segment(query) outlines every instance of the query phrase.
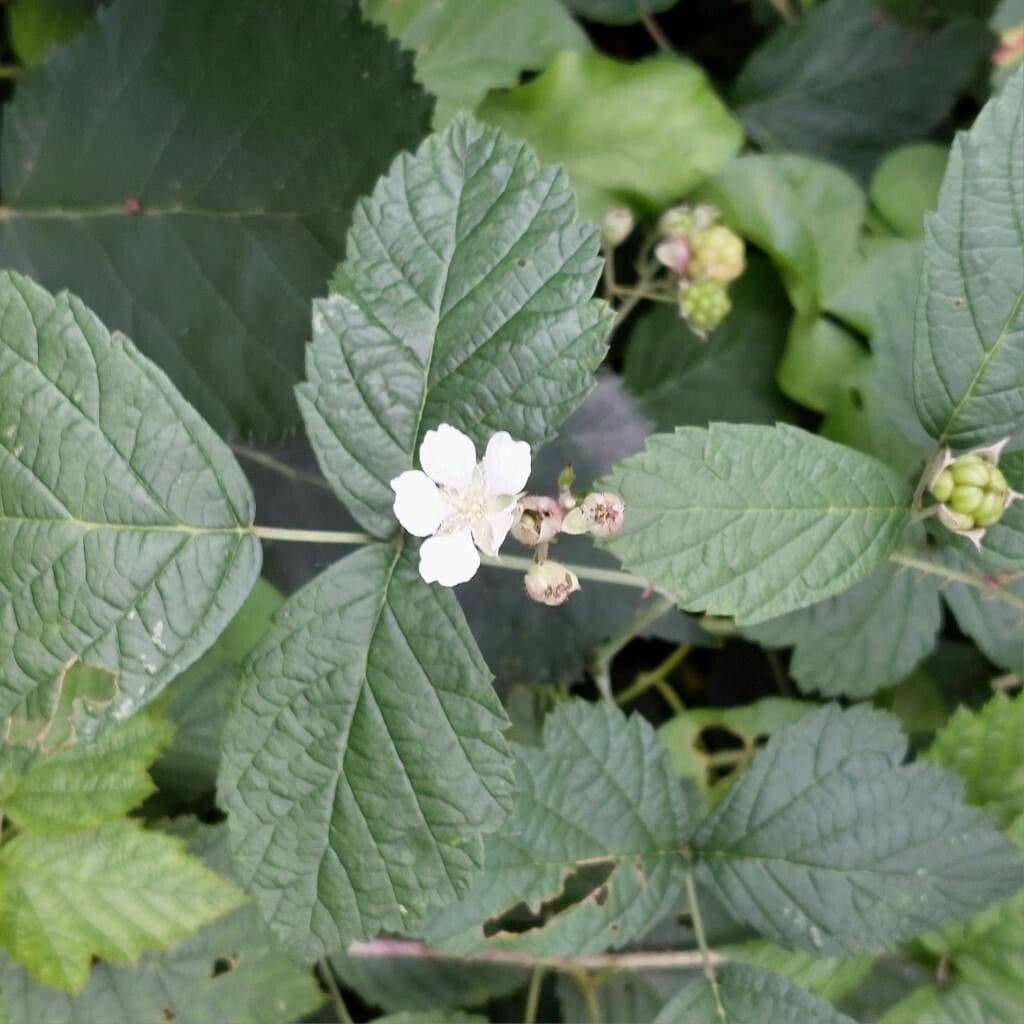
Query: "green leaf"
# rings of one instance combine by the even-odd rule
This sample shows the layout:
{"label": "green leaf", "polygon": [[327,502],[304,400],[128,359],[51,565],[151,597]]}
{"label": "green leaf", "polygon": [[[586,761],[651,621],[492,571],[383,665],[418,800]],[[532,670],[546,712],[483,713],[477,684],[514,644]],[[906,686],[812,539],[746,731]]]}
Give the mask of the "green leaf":
{"label": "green leaf", "polygon": [[867,203],[862,189],[843,171],[822,161],[794,154],[776,155],[747,155],[734,160],[698,190],[695,197],[721,208],[727,223],[770,255],[779,268],[794,306],[800,313],[811,314],[847,284],[850,267],[858,262],[858,243]]}
{"label": "green leaf", "polygon": [[[604,1024],[651,1024],[670,997],[678,989],[682,971],[615,971],[611,972],[594,972],[587,977],[599,1010],[599,1020]],[[587,999],[578,979],[562,973],[558,979],[558,998],[563,1021],[586,1021],[591,1019]]]}
{"label": "green leaf", "polygon": [[666,1004],[655,1020],[655,1024],[674,1024],[684,1021],[688,1024],[761,1024],[769,1021],[774,1024],[856,1024],[850,1018],[837,1012],[831,1005],[779,976],[748,965],[734,965],[718,970],[718,990],[724,1014],[718,1012],[715,992],[704,979],[689,983],[671,1000]]}
{"label": "green leaf", "polygon": [[649,724],[639,716],[627,718],[615,707],[576,700],[561,704],[545,721],[543,750],[516,746],[518,798],[509,820],[486,842],[486,866],[461,901],[429,915],[422,926],[427,943],[459,955],[489,948],[517,949],[536,953],[582,955],[624,945],[641,936],[680,900],[685,870],[681,851],[687,831],[682,795],[664,752]]}
{"label": "green leaf", "polygon": [[[28,974],[0,954],[0,1021],[6,1009],[10,1021],[48,1024],[167,1024],[288,1024],[315,1010],[325,999],[310,972],[292,963],[273,939],[252,902],[201,928],[195,935],[165,951],[145,952],[132,967],[101,961],[93,966],[86,987],[74,998],[34,982]],[[203,827],[193,837],[189,847],[221,875],[228,870],[226,826]]]}
{"label": "green leaf", "polygon": [[878,461],[786,425],[767,427],[714,423],[706,430],[685,427],[672,434],[651,435],[644,452],[618,464],[607,484],[623,496],[627,511],[625,528],[607,543],[628,569],[674,595],[682,607],[731,616],[744,623],[758,622],[823,600],[859,582],[890,554],[906,521],[909,498],[904,482]]}
{"label": "green leaf", "polygon": [[417,78],[438,100],[433,122],[439,127],[447,123],[458,110],[474,110],[490,89],[515,87],[523,71],[539,71],[561,50],[589,48],[588,38],[558,0],[478,0],[472,4],[459,0],[408,0],[398,7],[393,0],[363,0],[363,8],[369,18],[381,24],[407,48],[416,51]]}
{"label": "green leaf", "polygon": [[640,20],[641,14],[656,14],[669,9],[676,4],[679,0],[561,0],[568,8],[580,16],[590,21],[606,24],[617,25],[629,24]]}
{"label": "green leaf", "polygon": [[565,164],[584,213],[597,219],[608,207],[626,202],[656,210],[667,206],[726,164],[742,145],[742,132],[698,66],[685,60],[656,57],[628,64],[592,51],[561,52],[536,79],[515,89],[490,95],[478,111],[481,117],[530,142],[542,159]]}
{"label": "green leaf", "polygon": [[90,827],[122,816],[151,794],[155,788],[146,770],[173,735],[173,727],[164,719],[161,709],[149,708],[129,720],[110,729],[95,743],[75,745],[49,757],[38,756],[23,774],[3,779],[0,785],[0,807],[15,824],[30,831],[58,832]]}
{"label": "green leaf", "polygon": [[[0,453],[4,458],[0,481],[0,721],[7,719],[7,736],[54,750],[70,738],[70,729],[89,737],[100,723],[121,720],[150,699],[209,646],[243,601],[259,573],[260,547],[250,530],[254,510],[250,488],[229,450],[175,390],[168,378],[120,333],[111,334],[78,299],[63,292],[55,297],[18,274],[0,273]],[[71,681],[87,667],[100,671],[107,684],[102,694],[93,690],[67,707]],[[56,741],[57,726],[68,733]]]}
{"label": "green leaf", "polygon": [[624,372],[626,385],[637,397],[641,410],[652,418],[657,429],[670,430],[679,425],[705,426],[712,420],[771,423],[787,417],[790,409],[775,384],[775,370],[783,351],[790,312],[789,305],[776,276],[762,258],[754,257],[742,277],[729,288],[733,311],[705,342],[694,335],[675,309],[660,304],[642,314],[629,337]]}
{"label": "green leaf", "polygon": [[394,530],[392,478],[413,465],[421,436],[442,421],[458,427],[480,444],[498,429],[536,445],[548,439],[591,388],[592,373],[603,357],[612,316],[608,305],[590,297],[600,272],[597,231],[577,217],[573,194],[563,169],[541,166],[527,146],[461,115],[441,134],[430,137],[414,156],[403,155],[355,212],[345,260],[334,276],[331,296],[314,304],[312,345],[308,348],[307,382],[298,389],[301,409],[322,470],[365,529],[385,536]]}
{"label": "green leaf", "polygon": [[356,0],[308,0],[299,18],[288,1],[221,0],[116,0],[78,37],[21,80],[5,112],[2,141],[3,215],[0,219],[0,263],[25,272],[52,289],[67,287],[84,298],[106,322],[132,335],[219,432],[281,434],[299,423],[292,390],[301,373],[311,296],[319,292],[341,253],[353,203],[367,192],[396,152],[417,142],[426,130],[431,102],[412,82],[412,62],[377,28],[362,22]]}
{"label": "green leaf", "polygon": [[908,239],[915,240],[922,237],[925,215],[936,208],[941,184],[949,158],[949,149],[930,143],[919,143],[900,148],[890,153],[881,161],[871,179],[869,195],[874,207],[892,230]]}
{"label": "green leaf", "polygon": [[907,746],[894,717],[862,707],[846,711],[829,704],[774,734],[763,752],[701,825],[692,842],[700,857],[699,874],[733,914],[778,943],[826,955],[884,949],[948,921],[963,918],[1015,892],[1024,882],[1024,867],[1012,843],[994,829],[982,813],[962,804],[962,784],[954,777],[925,764],[903,765]]}
{"label": "green leaf", "polygon": [[818,412],[825,412],[832,403],[839,388],[868,360],[868,352],[853,335],[830,319],[812,315],[796,317],[791,326],[784,355],[778,366],[777,379],[780,390],[794,401]]}
{"label": "green leaf", "polygon": [[438,1013],[434,1011],[418,1012],[403,1011],[374,1019],[373,1024],[487,1024],[488,1018],[480,1015],[463,1013],[458,1011],[451,1013]]}
{"label": "green leaf", "polygon": [[1018,1024],[1020,1017],[1020,992],[1008,992],[967,984],[956,984],[945,992],[933,986],[923,987],[895,1005],[882,1018],[880,1024]]}
{"label": "green leaf", "polygon": [[956,448],[991,443],[1009,434],[1024,442],[1024,260],[1024,161],[1019,159],[1024,123],[1024,68],[985,107],[970,131],[956,136],[936,211],[926,222],[926,248],[916,315],[913,374],[915,404],[923,426],[939,443]]}
{"label": "green leaf", "polygon": [[20,0],[8,8],[7,20],[12,49],[21,63],[29,67],[35,67],[53,46],[61,44],[74,37],[88,22],[95,5],[95,0]]}
{"label": "green leaf", "polygon": [[829,957],[798,950],[789,950],[768,941],[758,940],[733,946],[723,947],[719,950],[728,960],[751,965],[774,975],[779,975],[816,996],[834,1003],[861,984],[868,977],[874,959],[867,953],[851,957]]}
{"label": "green leaf", "polygon": [[967,801],[985,810],[1004,828],[1024,813],[1024,698],[996,694],[977,712],[961,706],[937,735],[926,756],[943,767],[955,771],[965,780]]}
{"label": "green leaf", "polygon": [[145,948],[167,948],[241,903],[242,893],[185,852],[182,843],[162,833],[146,831],[133,822],[123,821],[68,835],[37,835],[25,832],[4,843],[0,856],[0,944],[41,983],[73,992],[84,988],[92,955],[119,963],[131,964]]}
{"label": "green leaf", "polygon": [[[1024,632],[1021,628],[1021,616],[1024,611],[1024,577],[1017,573],[999,584],[1014,600],[993,600],[985,590],[959,582],[951,582],[944,588],[943,595],[962,631],[973,640],[991,662],[1020,678],[1024,678]],[[962,548],[962,543],[941,549],[940,561],[955,572],[984,577],[992,572],[986,557]]]}
{"label": "green leaf", "polygon": [[264,579],[260,579],[238,612],[218,639],[196,664],[173,681],[167,692],[166,713],[175,726],[173,741],[153,767],[152,774],[161,790],[173,793],[184,801],[193,801],[214,790],[220,758],[221,738],[229,706],[241,681],[243,660],[267,632],[273,614],[284,601],[280,593]]}
{"label": "green leaf", "polygon": [[958,95],[969,85],[991,45],[991,35],[973,19],[958,19],[933,35],[880,19],[874,0],[832,0],[808,11],[794,23],[781,28],[750,58],[738,78],[731,97],[748,132],[763,148],[801,151],[836,162],[865,178],[883,155],[896,146],[925,137],[948,115]]}
{"label": "green leaf", "polygon": [[374,544],[336,563],[290,598],[275,615],[271,630],[249,659],[245,680],[225,728],[218,796],[229,815],[232,845],[240,878],[256,898],[267,921],[293,951],[308,961],[385,930],[405,930],[434,902],[450,902],[464,891],[482,861],[482,835],[499,827],[511,802],[511,763],[501,732],[508,721],[489,683],[489,675],[450,591],[421,583],[412,553]]}
{"label": "green leaf", "polygon": [[[1024,501],[1017,500],[1005,510],[1001,519],[996,525],[987,529],[983,543],[983,550],[986,563],[1012,572],[1018,571],[1024,563]],[[999,468],[1004,473],[1011,489],[1024,494],[1024,450],[1003,453],[999,461]]]}
{"label": "green leaf", "polygon": [[745,630],[746,635],[767,646],[795,646],[788,671],[804,693],[818,692],[827,697],[865,698],[905,677],[934,649],[943,618],[936,577],[911,573],[890,563],[880,567],[856,586],[819,604]]}

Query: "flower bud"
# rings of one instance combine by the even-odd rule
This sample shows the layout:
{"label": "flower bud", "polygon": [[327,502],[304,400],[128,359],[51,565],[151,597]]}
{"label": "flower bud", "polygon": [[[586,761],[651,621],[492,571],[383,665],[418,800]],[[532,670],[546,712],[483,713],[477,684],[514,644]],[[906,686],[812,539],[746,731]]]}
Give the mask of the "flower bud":
{"label": "flower bud", "polygon": [[633,232],[635,225],[635,219],[631,210],[627,207],[616,207],[606,211],[601,222],[601,236],[604,246],[609,249],[613,249],[620,245]]}
{"label": "flower bud", "polygon": [[680,312],[697,334],[705,335],[719,325],[731,311],[731,302],[724,286],[716,280],[710,279],[685,285],[680,291],[679,304]]}
{"label": "flower bud", "polygon": [[580,589],[579,581],[575,574],[565,566],[552,560],[547,560],[542,563],[533,565],[525,577],[525,586],[528,596],[533,600],[549,606],[557,606],[563,604],[572,594]]}
{"label": "flower bud", "polygon": [[695,220],[692,209],[686,205],[679,205],[666,210],[659,220],[659,230],[664,237],[684,237],[695,229]]}
{"label": "flower bud", "polygon": [[655,258],[672,273],[680,277],[685,273],[690,259],[690,250],[688,242],[682,237],[675,237],[661,243],[655,248]]}
{"label": "flower bud", "polygon": [[562,517],[562,509],[555,499],[545,496],[526,496],[520,500],[517,507],[518,517],[511,529],[512,537],[524,546],[533,547],[550,542],[556,537],[561,527]]}
{"label": "flower bud", "polygon": [[745,245],[743,239],[728,228],[719,225],[710,227],[694,235],[690,241],[691,258],[687,267],[687,273],[693,280],[712,279],[724,284],[730,283],[741,275],[745,266]]}
{"label": "flower bud", "polygon": [[605,537],[613,535],[621,529],[624,522],[624,502],[620,496],[612,492],[594,492],[587,495],[582,504],[581,511],[589,526],[590,532],[596,536]]}

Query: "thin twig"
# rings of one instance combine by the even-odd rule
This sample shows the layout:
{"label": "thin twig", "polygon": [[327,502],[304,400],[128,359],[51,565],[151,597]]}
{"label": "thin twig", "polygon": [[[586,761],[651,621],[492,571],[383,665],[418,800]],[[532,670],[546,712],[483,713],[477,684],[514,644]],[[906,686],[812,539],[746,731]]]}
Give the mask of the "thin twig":
{"label": "thin twig", "polygon": [[594,649],[588,657],[588,669],[604,699],[612,702],[611,679],[611,666],[614,659],[633,639],[640,635],[652,624],[660,619],[675,606],[674,600],[668,596],[660,595],[647,605],[641,608],[630,622],[617,634],[605,643]]}
{"label": "thin twig", "polygon": [[334,1008],[342,1024],[354,1024],[353,1017],[349,1011],[339,988],[335,980],[329,962],[325,957],[317,962],[317,972],[328,992]]}
{"label": "thin twig", "polygon": [[670,53],[675,53],[675,49],[672,43],[656,19],[650,12],[644,11],[639,11],[639,17],[642,24],[648,34],[658,47],[665,52]]}
{"label": "thin twig", "polygon": [[681,644],[657,666],[648,671],[638,673],[631,685],[617,695],[615,699],[617,704],[622,705],[629,703],[644,693],[650,688],[664,682],[670,672],[678,666],[689,654],[691,647],[687,644]]}
{"label": "thin twig", "polygon": [[[648,589],[650,585],[647,581],[624,571],[572,564],[567,566],[578,578],[630,587],[643,590]],[[535,564],[533,559],[529,557],[503,555],[496,557],[481,555],[481,563],[492,568],[507,569],[526,572]]]}
{"label": "thin twig", "polygon": [[297,482],[305,483],[333,493],[332,489],[329,483],[321,477],[295,468],[281,460],[267,453],[256,450],[235,441],[231,446],[234,452],[243,458]]}
{"label": "thin twig", "polygon": [[545,969],[541,964],[534,968],[530,978],[524,1015],[524,1024],[535,1024],[537,1017],[540,995]]}
{"label": "thin twig", "polygon": [[593,983],[585,970],[576,970],[571,973],[579,988],[587,1007],[589,1024],[600,1024],[600,1007],[596,997]]}
{"label": "thin twig", "polygon": [[726,1022],[726,1012],[722,1002],[715,972],[715,963],[712,952],[708,945],[692,870],[686,870],[686,885],[688,904],[696,938],[703,963],[705,977],[712,991],[716,1006],[717,1015],[722,1022]]}

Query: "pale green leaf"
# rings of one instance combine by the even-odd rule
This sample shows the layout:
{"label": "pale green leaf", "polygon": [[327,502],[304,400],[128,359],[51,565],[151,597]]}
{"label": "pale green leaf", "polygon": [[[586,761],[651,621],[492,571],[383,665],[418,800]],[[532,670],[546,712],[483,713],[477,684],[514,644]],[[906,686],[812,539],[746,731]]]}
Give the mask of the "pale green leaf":
{"label": "pale green leaf", "polygon": [[93,743],[79,743],[51,756],[37,755],[24,774],[4,779],[0,788],[0,806],[8,817],[19,826],[30,831],[66,831],[93,826],[122,816],[151,794],[155,788],[146,770],[173,735],[173,728],[158,708],[149,708],[112,728]]}
{"label": "pale green leaf", "polygon": [[874,959],[868,954],[846,957],[831,957],[799,950],[790,950],[765,940],[759,940],[718,949],[728,960],[754,966],[783,978],[819,997],[834,1003],[861,984],[868,977]]}
{"label": "pale green leaf", "polygon": [[749,965],[732,965],[717,971],[717,984],[724,1015],[719,1012],[714,991],[704,979],[691,982],[666,1004],[655,1020],[656,1024],[746,1024],[856,1024],[850,1018],[838,1012],[829,1004],[782,977]]}
{"label": "pale green leaf", "polygon": [[652,434],[643,453],[620,462],[607,483],[625,498],[626,527],[607,544],[629,570],[671,593],[684,608],[731,616],[745,623],[758,622],[823,600],[861,580],[890,554],[906,521],[909,498],[906,486],[892,471],[874,459],[787,425],[769,427],[713,423],[709,429],[682,428],[673,435]]}
{"label": "pale green leaf", "polygon": [[543,750],[516,746],[518,797],[510,818],[486,843],[485,867],[461,901],[431,914],[422,926],[428,943],[458,954],[490,948],[517,949],[538,953],[581,955],[623,945],[641,936],[679,901],[685,869],[681,852],[687,831],[682,795],[665,753],[648,723],[639,716],[627,717],[606,703],[596,705],[577,700],[562,704],[545,721]]}
{"label": "pale green leaf", "polygon": [[218,794],[227,811],[239,877],[255,896],[264,916],[288,947],[309,961],[384,930],[405,930],[434,902],[449,902],[463,892],[482,862],[482,835],[498,827],[511,804],[511,760],[501,733],[508,721],[489,683],[489,676],[451,591],[422,584],[413,553],[384,544],[369,546],[335,564],[296,593],[276,613],[272,627],[249,660],[245,679],[226,726]]}
{"label": "pale green leaf", "polygon": [[1024,139],[1024,68],[985,107],[970,131],[956,138],[939,198],[938,211],[926,220],[926,248],[916,315],[913,376],[915,404],[922,424],[937,441],[955,448],[991,443],[1009,434],[1024,442],[1024,162],[1020,157]]}
{"label": "pale green leaf", "polygon": [[513,90],[491,94],[478,111],[481,117],[530,142],[542,159],[564,163],[585,214],[598,218],[609,206],[630,203],[657,210],[676,200],[728,162],[742,145],[742,131],[698,66],[680,58],[668,59],[655,57],[628,64],[593,51],[571,51],[560,53],[536,79]]}
{"label": "pale green leaf", "polygon": [[790,308],[778,279],[763,259],[755,256],[741,278],[730,287],[731,313],[706,341],[696,337],[673,307],[660,304],[642,314],[629,337],[624,370],[625,384],[637,397],[641,411],[650,416],[658,430],[670,430],[679,425],[706,426],[711,420],[772,423],[789,415],[789,407],[775,383],[775,371],[785,343]]}
{"label": "pale green leaf", "polygon": [[1024,697],[1019,696],[1013,698],[997,693],[977,712],[961,706],[937,734],[927,756],[943,767],[957,772],[965,782],[967,800],[986,811],[1004,828],[1024,813]]}
{"label": "pale green leaf", "polygon": [[441,134],[430,137],[415,155],[401,156],[368,199],[357,205],[344,262],[335,273],[331,296],[314,304],[312,345],[308,348],[307,383],[298,388],[300,406],[324,473],[365,528],[382,535],[394,531],[392,478],[413,465],[423,433],[445,421],[482,443],[500,429],[535,445],[545,441],[586,395],[603,354],[612,316],[607,304],[590,298],[600,271],[597,232],[577,216],[573,194],[563,169],[542,167],[526,145],[461,115]]}
{"label": "pale green leaf", "polygon": [[880,567],[856,586],[813,606],[746,630],[746,635],[767,646],[795,646],[788,670],[803,692],[818,692],[827,697],[865,698],[907,676],[934,647],[943,618],[936,576],[911,573],[890,563]]}
{"label": "pale green leaf", "polygon": [[893,231],[909,239],[916,240],[922,236],[924,216],[936,208],[941,184],[949,157],[949,149],[930,143],[917,143],[892,151],[881,161],[872,177],[869,189],[870,199],[880,215]]}
{"label": "pale green leaf", "polygon": [[[55,736],[58,714],[71,719],[60,724],[89,736],[99,721],[121,720],[156,694],[212,643],[247,595],[259,573],[260,547],[252,532],[252,491],[229,450],[174,388],[168,378],[120,333],[111,334],[80,301],[64,292],[55,297],[18,274],[0,273],[0,550],[0,720],[7,719],[7,735],[51,750],[64,744],[70,735]],[[70,678],[88,666],[103,673],[109,686],[66,708]]]}
{"label": "pale green leaf", "polygon": [[241,903],[242,893],[187,853],[179,840],[158,832],[146,831],[133,822],[124,821],[69,835],[20,834],[4,844],[0,856],[0,944],[41,983],[69,991],[80,991],[88,980],[90,958],[95,955],[117,963],[132,964],[144,949],[169,947]]}
{"label": "pale green leaf", "polygon": [[890,148],[925,137],[948,115],[959,93],[967,87],[991,46],[991,35],[974,19],[958,19],[933,35],[881,18],[874,0],[832,0],[815,6],[791,24],[781,27],[751,56],[737,79],[731,98],[748,132],[764,148],[802,151],[836,162],[864,178]]}
{"label": "pale green leaf", "polygon": [[539,71],[561,50],[589,48],[588,38],[558,0],[428,0],[409,0],[397,5],[394,0],[363,0],[363,8],[369,18],[385,26],[405,47],[415,51],[417,78],[438,100],[434,118],[435,126],[447,123],[458,110],[474,110],[489,90],[516,86],[523,71]]}
{"label": "pale green leaf", "polygon": [[75,39],[22,79],[4,115],[2,146],[3,210],[0,219],[0,264],[24,271],[52,289],[67,287],[86,300],[105,322],[131,335],[220,432],[267,434],[293,430],[299,421],[292,388],[302,374],[302,344],[308,337],[309,304],[340,257],[352,209],[397,152],[418,142],[427,127],[431,100],[412,82],[412,59],[360,16],[357,0],[304,0],[300,16],[290,0],[116,0]]}
{"label": "pale green leaf", "polygon": [[[171,1024],[288,1024],[313,1011],[326,999],[309,972],[293,963],[280,948],[250,902],[235,911],[201,928],[197,933],[167,950],[145,952],[132,967],[102,961],[94,965],[85,988],[74,997],[35,983],[27,973],[0,954],[0,1022],[6,1009],[12,1024]],[[190,838],[190,848],[220,874],[228,873],[226,826],[203,827]]]}
{"label": "pale green leaf", "polygon": [[655,14],[667,10],[676,4],[679,0],[561,0],[568,8],[580,16],[594,22],[616,25],[627,24],[638,21],[642,14]]}
{"label": "pale green leaf", "polygon": [[962,804],[962,785],[955,777],[923,764],[903,765],[907,746],[894,717],[862,707],[843,712],[832,704],[775,733],[764,750],[703,823],[693,839],[702,878],[735,915],[766,936],[786,945],[827,955],[883,949],[948,921],[965,918],[995,901],[1012,895],[1024,882],[1024,867],[1013,844],[993,828],[983,813]]}
{"label": "pale green leaf", "polygon": [[[642,972],[630,971],[592,972],[587,979],[593,990],[602,1024],[651,1024],[667,1001],[678,989],[684,974],[680,971],[659,971]],[[583,1022],[591,1019],[587,1000],[578,978],[562,973],[558,979],[558,999],[564,1021]]]}
{"label": "pale green leaf", "polygon": [[880,1024],[1020,1024],[1020,993],[960,983],[946,990],[931,986],[920,988],[890,1009],[881,1019]]}
{"label": "pale green leaf", "polygon": [[851,333],[831,319],[813,314],[807,316],[797,316],[792,323],[783,357],[778,366],[777,379],[779,388],[788,398],[817,412],[825,412],[831,405],[839,389],[868,359],[868,351]]}
{"label": "pale green leaf", "polygon": [[95,5],[95,0],[19,0],[7,10],[7,22],[12,49],[22,64],[31,67],[37,65],[51,48],[69,40],[85,26]]}

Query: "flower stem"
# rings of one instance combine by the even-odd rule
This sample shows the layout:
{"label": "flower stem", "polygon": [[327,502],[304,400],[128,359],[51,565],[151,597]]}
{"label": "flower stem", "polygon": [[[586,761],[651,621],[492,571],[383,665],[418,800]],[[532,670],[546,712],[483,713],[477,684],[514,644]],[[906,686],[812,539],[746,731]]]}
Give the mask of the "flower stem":
{"label": "flower stem", "polygon": [[725,1008],[722,1002],[715,972],[713,955],[708,944],[700,909],[692,869],[688,869],[686,873],[686,883],[687,897],[695,935],[702,959],[705,977],[712,991],[716,1007],[717,1016],[723,1023],[727,1020]]}
{"label": "flower stem", "polygon": [[[633,587],[639,589],[649,589],[649,582],[622,570],[614,570],[582,565],[568,565],[567,567],[581,579]],[[495,568],[527,572],[535,564],[531,557],[501,555],[497,557],[481,555],[481,564]]]}

